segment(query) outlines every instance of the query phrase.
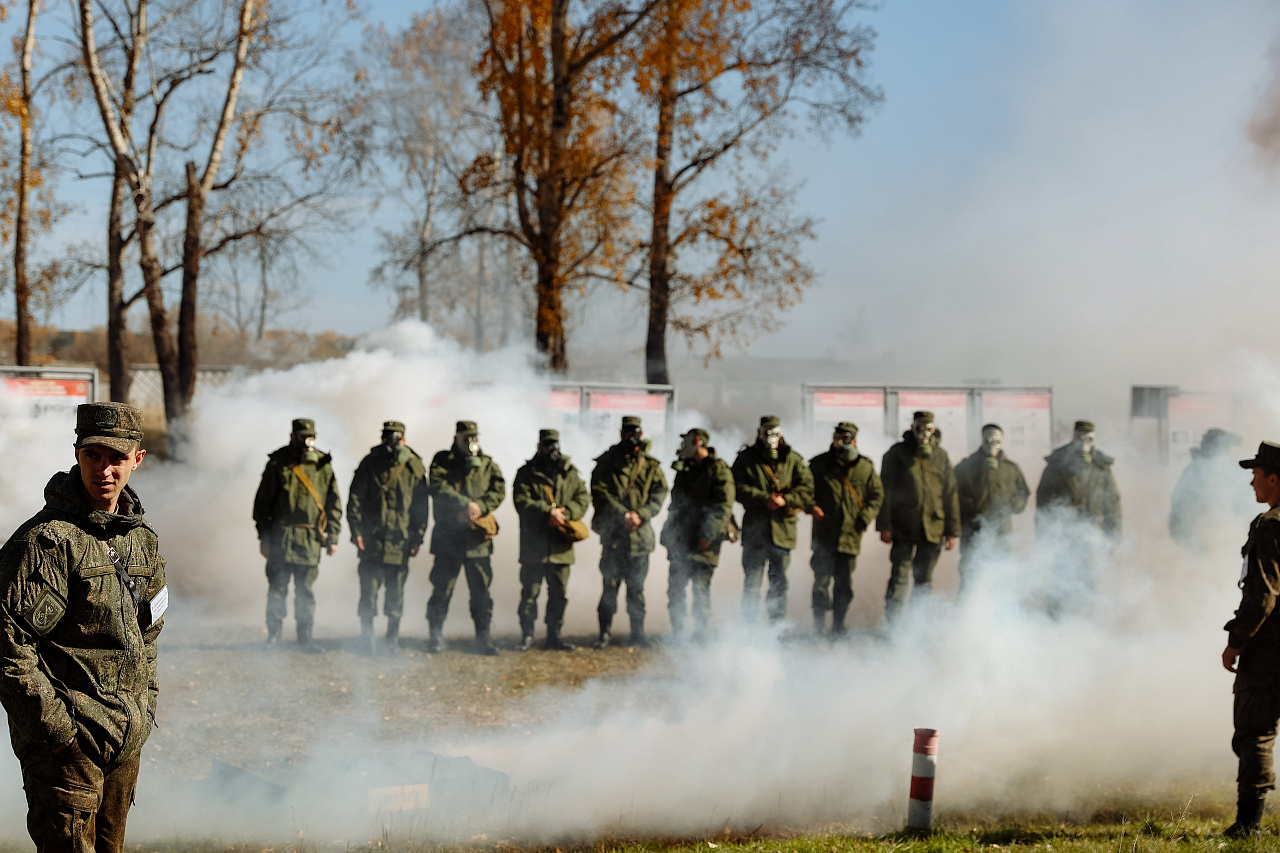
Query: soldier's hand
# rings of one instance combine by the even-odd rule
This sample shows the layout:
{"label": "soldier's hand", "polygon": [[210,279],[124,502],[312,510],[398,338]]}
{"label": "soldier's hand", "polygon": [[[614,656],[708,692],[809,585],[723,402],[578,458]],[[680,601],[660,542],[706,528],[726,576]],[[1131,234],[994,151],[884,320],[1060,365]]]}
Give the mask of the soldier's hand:
{"label": "soldier's hand", "polygon": [[1238,672],[1237,663],[1240,651],[1229,646],[1224,649],[1222,656],[1222,662],[1225,669],[1230,672],[1234,673]]}
{"label": "soldier's hand", "polygon": [[632,511],[626,513],[623,520],[624,526],[627,530],[633,532],[639,529],[643,521],[636,512]]}
{"label": "soldier's hand", "polygon": [[706,551],[711,547],[711,543],[705,538],[700,538],[697,543],[697,551]]}
{"label": "soldier's hand", "polygon": [[420,550],[420,546],[415,546],[410,549],[410,557],[416,557]]}
{"label": "soldier's hand", "polygon": [[54,755],[60,754],[68,749],[76,743],[76,737],[74,736],[66,742],[52,748],[51,751]]}
{"label": "soldier's hand", "polygon": [[362,535],[357,535],[355,539],[355,543],[358,550],[361,551],[365,550],[365,546],[364,541]]}
{"label": "soldier's hand", "polygon": [[550,511],[549,522],[549,526],[556,527],[563,527],[566,522],[564,510],[562,507],[555,507]]}
{"label": "soldier's hand", "polygon": [[882,543],[887,544],[892,544],[892,533],[889,531],[881,531],[879,535]]}
{"label": "soldier's hand", "polygon": [[767,502],[770,509],[782,509],[786,504],[785,498],[779,494],[771,494]]}
{"label": "soldier's hand", "polygon": [[337,547],[337,543],[332,543],[325,546],[326,553],[330,556],[332,556],[336,553]]}
{"label": "soldier's hand", "polygon": [[818,519],[825,519],[825,514],[820,506],[814,505],[816,506],[811,507],[810,512],[813,518]]}
{"label": "soldier's hand", "polygon": [[483,514],[479,505],[474,502],[468,503],[467,512],[469,519],[473,521],[478,519]]}
{"label": "soldier's hand", "polygon": [[269,558],[270,554],[270,547],[268,542],[264,540],[260,540],[259,550],[260,554],[265,558]]}
{"label": "soldier's hand", "polygon": [[943,544],[944,550],[948,551],[952,550],[955,546],[955,537],[951,536],[944,536],[943,540]]}

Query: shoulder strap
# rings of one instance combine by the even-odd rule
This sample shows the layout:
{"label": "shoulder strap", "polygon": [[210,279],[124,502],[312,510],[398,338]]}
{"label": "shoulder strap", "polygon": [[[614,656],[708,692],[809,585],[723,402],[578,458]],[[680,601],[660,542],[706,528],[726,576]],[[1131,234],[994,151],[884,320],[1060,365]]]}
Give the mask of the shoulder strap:
{"label": "shoulder strap", "polygon": [[863,509],[864,503],[858,491],[852,485],[847,472],[843,476],[843,483],[855,501],[859,510]]}
{"label": "shoulder strap", "polygon": [[295,465],[290,468],[309,493],[318,508],[320,512],[319,519],[317,523],[317,529],[322,538],[326,535],[327,525],[327,513],[325,509],[324,503],[318,491],[302,470],[300,465]]}
{"label": "shoulder strap", "polygon": [[553,509],[557,507],[552,488],[544,483],[543,488],[546,493],[547,498]]}
{"label": "shoulder strap", "polygon": [[395,480],[403,469],[408,465],[409,461],[408,459],[399,463],[393,468],[389,472],[386,478],[382,482],[378,484],[381,491],[385,493],[390,489]]}
{"label": "shoulder strap", "polygon": [[[641,454],[637,460],[635,469],[624,491],[624,495],[629,499],[630,493],[641,471],[645,466],[647,462],[645,455]],[[634,512],[637,508],[633,506],[632,509]]]}

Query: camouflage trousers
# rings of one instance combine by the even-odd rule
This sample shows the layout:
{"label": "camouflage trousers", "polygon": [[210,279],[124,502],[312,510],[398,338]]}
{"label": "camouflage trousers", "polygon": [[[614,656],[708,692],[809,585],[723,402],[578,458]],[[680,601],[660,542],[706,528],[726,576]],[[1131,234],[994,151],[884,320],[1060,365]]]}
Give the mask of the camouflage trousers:
{"label": "camouflage trousers", "polygon": [[886,619],[893,620],[911,596],[913,580],[919,596],[927,596],[931,590],[932,575],[942,551],[941,543],[901,541],[895,537],[890,549],[891,571],[886,591]]}
{"label": "camouflage trousers", "polygon": [[1231,746],[1239,759],[1237,782],[1240,799],[1263,797],[1276,786],[1273,765],[1273,749],[1280,724],[1280,687],[1237,689],[1234,698],[1234,733]]}
{"label": "camouflage trousers", "polygon": [[404,588],[409,569],[407,564],[390,564],[379,561],[361,559],[358,566],[358,575],[360,587],[360,597],[358,605],[358,615],[362,620],[371,619],[376,615],[379,589],[385,589],[383,608],[383,615],[400,620],[403,614]]}
{"label": "camouflage trousers", "polygon": [[568,564],[534,563],[521,565],[519,575],[522,588],[518,614],[523,636],[533,636],[542,584],[546,583],[548,595],[545,611],[545,623],[548,629],[557,631],[562,627],[567,603],[566,589],[572,566]]}
{"label": "camouflage trousers", "polygon": [[489,590],[492,580],[491,557],[466,557],[461,554],[437,554],[429,578],[432,585],[432,592],[427,605],[426,615],[430,625],[438,632],[445,622],[452,595],[460,573],[465,575],[470,597],[470,614],[477,629],[488,629],[493,611],[493,602]]}
{"label": "camouflage trousers", "polygon": [[54,756],[43,744],[20,761],[28,808],[27,827],[38,853],[120,853],[124,846],[126,818],[135,792],[141,756],[135,756],[104,771],[85,755],[76,743]]}
{"label": "camouflage trousers", "polygon": [[674,637],[682,635],[687,609],[687,592],[691,587],[692,595],[691,613],[695,638],[703,636],[708,632],[711,615],[710,587],[715,567],[707,563],[693,560],[688,552],[674,548],[669,549],[668,612]]}
{"label": "camouflage trousers", "polygon": [[769,585],[766,597],[766,608],[768,617],[772,622],[785,618],[788,585],[787,572],[791,554],[790,550],[769,543],[744,546],[742,560],[744,572],[744,585],[741,606],[744,621],[751,623],[757,621],[760,604],[760,593],[767,565]]}
{"label": "camouflage trousers", "polygon": [[283,622],[287,614],[287,599],[290,580],[294,582],[294,613],[296,624],[310,628],[314,624],[315,610],[315,600],[313,589],[319,570],[318,565],[304,565],[269,559],[266,566],[266,576],[269,584],[266,611],[266,622],[269,634],[278,637],[281,633]]}
{"label": "camouflage trousers", "polygon": [[598,616],[602,627],[610,625],[618,607],[618,596],[622,583],[626,584],[626,604],[632,632],[642,632],[646,614],[644,587],[649,567],[649,554],[635,556],[631,554],[629,538],[623,537],[619,541],[602,543],[603,549],[599,566],[603,580],[602,594],[598,606]]}
{"label": "camouflage trousers", "polygon": [[840,553],[822,545],[814,545],[810,564],[814,575],[814,582],[811,600],[815,620],[824,620],[828,612],[833,613],[833,629],[843,628],[847,612],[854,598],[852,577],[856,567],[857,555]]}

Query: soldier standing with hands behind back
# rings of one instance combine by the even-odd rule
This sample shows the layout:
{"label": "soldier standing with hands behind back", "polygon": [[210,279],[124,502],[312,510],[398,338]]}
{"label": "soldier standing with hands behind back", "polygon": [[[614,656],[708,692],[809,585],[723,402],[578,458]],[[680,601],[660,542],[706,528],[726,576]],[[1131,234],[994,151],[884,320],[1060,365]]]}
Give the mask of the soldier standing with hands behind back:
{"label": "soldier standing with hands behind back", "polygon": [[269,585],[266,613],[269,646],[278,643],[281,637],[290,579],[295,587],[294,610],[299,651],[315,654],[323,651],[312,639],[315,609],[314,587],[322,551],[331,556],[335,553],[340,533],[342,508],[330,456],[316,449],[316,427],[311,419],[294,419],[289,444],[270,453],[254,500],[253,516],[259,538],[261,554],[267,558],[266,573]]}

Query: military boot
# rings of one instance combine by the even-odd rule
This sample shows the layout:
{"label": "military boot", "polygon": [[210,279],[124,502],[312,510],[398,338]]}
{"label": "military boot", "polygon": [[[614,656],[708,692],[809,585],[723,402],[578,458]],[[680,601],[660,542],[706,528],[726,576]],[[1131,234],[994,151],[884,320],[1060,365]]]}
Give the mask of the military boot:
{"label": "military boot", "polygon": [[522,634],[522,638],[519,647],[519,651],[524,652],[532,650],[535,644],[535,638],[532,632],[530,631]]}
{"label": "military boot", "polygon": [[268,626],[268,633],[265,642],[265,646],[269,649],[279,649],[280,645],[282,629],[280,625]]}
{"label": "military boot", "polygon": [[427,642],[426,651],[431,654],[438,654],[444,652],[444,643],[442,635],[442,625],[433,622],[429,624],[429,637]]}
{"label": "military boot", "polygon": [[324,654],[324,649],[317,644],[312,637],[312,624],[308,623],[297,623],[297,642],[299,651],[306,654]]}
{"label": "military boot", "polygon": [[572,651],[576,649],[575,645],[563,639],[560,634],[560,626],[548,626],[545,648],[552,651]]}
{"label": "military boot", "polygon": [[399,641],[400,617],[388,617],[388,622],[383,649],[383,654],[390,656],[397,656],[400,651]]}
{"label": "military boot", "polygon": [[832,636],[836,638],[844,637],[847,633],[847,629],[845,625],[845,614],[834,615],[831,631]]}
{"label": "military boot", "polygon": [[601,650],[608,648],[612,639],[610,631],[611,623],[611,619],[601,616],[599,619],[599,636],[597,640],[594,644],[594,649]]}
{"label": "military boot", "polygon": [[826,615],[824,611],[814,610],[813,615],[814,633],[816,637],[821,638],[826,635]]}
{"label": "military boot", "polygon": [[485,656],[497,656],[499,653],[498,649],[493,644],[490,637],[489,624],[486,622],[476,624],[475,646],[478,654]]}
{"label": "military boot", "polygon": [[1241,795],[1238,799],[1237,819],[1224,833],[1225,837],[1238,838],[1261,835],[1261,824],[1265,803],[1265,797],[1258,797]]}
{"label": "military boot", "polygon": [[643,648],[648,648],[651,644],[646,634],[644,627],[641,623],[640,625],[632,625],[630,632],[630,645],[634,647]]}

